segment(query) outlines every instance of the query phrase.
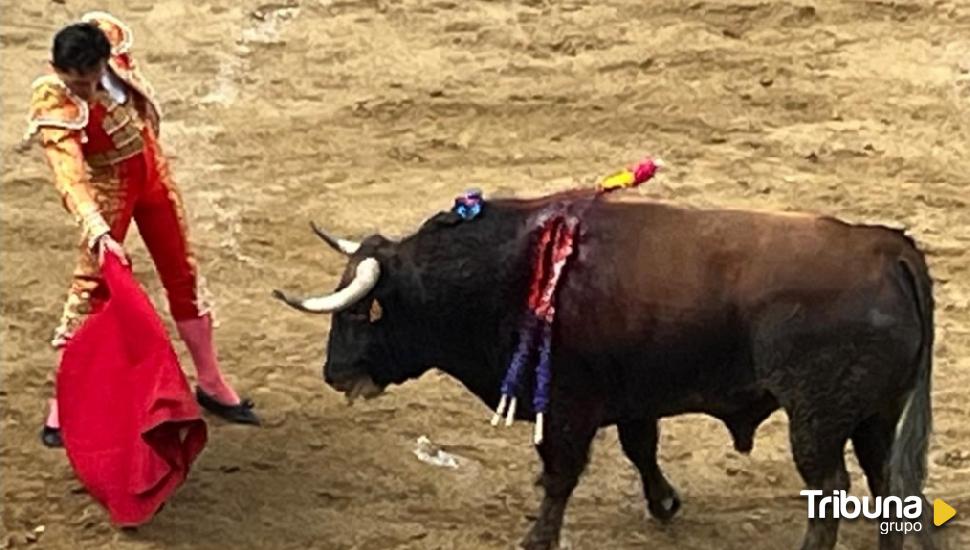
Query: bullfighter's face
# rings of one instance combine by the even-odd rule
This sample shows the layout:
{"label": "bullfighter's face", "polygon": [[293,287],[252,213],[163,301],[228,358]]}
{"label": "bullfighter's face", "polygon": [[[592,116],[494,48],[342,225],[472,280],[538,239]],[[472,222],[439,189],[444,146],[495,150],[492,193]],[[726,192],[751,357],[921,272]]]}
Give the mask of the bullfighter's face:
{"label": "bullfighter's face", "polygon": [[64,84],[76,95],[83,100],[90,101],[94,96],[98,89],[100,81],[106,70],[106,62],[102,61],[92,69],[84,71],[80,71],[72,69],[67,71],[54,68],[55,72]]}

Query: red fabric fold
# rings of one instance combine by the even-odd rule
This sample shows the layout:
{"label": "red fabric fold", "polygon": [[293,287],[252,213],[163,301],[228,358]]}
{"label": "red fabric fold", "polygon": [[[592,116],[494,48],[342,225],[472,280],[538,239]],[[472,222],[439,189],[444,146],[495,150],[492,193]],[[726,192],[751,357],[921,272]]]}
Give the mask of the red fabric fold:
{"label": "red fabric fold", "polygon": [[192,464],[207,443],[207,429],[163,324],[148,297],[129,271],[114,254],[108,254],[102,272],[111,296],[102,310],[90,316],[65,347],[57,378],[57,392],[62,434],[68,458],[77,476],[94,498],[108,509],[113,523],[124,526],[140,525],[150,520],[170,496],[185,480]]}

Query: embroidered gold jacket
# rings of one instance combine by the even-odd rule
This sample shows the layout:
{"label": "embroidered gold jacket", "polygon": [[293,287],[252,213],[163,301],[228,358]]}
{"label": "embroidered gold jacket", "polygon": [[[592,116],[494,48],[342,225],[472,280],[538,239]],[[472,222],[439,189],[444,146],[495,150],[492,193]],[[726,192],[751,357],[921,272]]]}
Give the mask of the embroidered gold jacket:
{"label": "embroidered gold jacket", "polygon": [[[86,130],[89,124],[90,107],[87,102],[78,97],[53,73],[39,78],[33,84],[25,143],[39,133],[45,155],[54,173],[54,183],[67,208],[81,224],[91,243],[111,229],[100,214],[89,181],[90,159],[85,158],[83,146],[87,141]],[[131,29],[116,17],[104,12],[89,12],[80,19],[96,25],[106,34],[111,46],[111,55],[108,62],[109,67],[129,88],[132,105],[142,120],[150,124],[157,133],[160,113],[153,89],[140,72],[130,52],[133,41]]]}

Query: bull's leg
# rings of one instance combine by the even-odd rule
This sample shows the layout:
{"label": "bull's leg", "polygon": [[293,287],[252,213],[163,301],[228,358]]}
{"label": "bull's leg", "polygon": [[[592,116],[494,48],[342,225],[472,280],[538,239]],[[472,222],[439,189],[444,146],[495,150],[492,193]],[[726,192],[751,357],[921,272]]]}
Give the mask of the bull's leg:
{"label": "bull's leg", "polygon": [[669,521],[679,510],[681,503],[678,495],[663,474],[657,462],[658,435],[659,430],[658,423],[654,418],[649,420],[632,420],[618,423],[618,433],[620,442],[624,452],[640,472],[644,493],[648,503],[648,509],[651,515],[661,521]]}
{"label": "bull's leg", "polygon": [[[844,460],[844,447],[848,438],[839,427],[840,421],[829,418],[818,407],[812,410],[793,414],[789,411],[790,421],[790,436],[793,455],[797,468],[809,490],[821,490],[823,495],[816,497],[816,515],[819,516],[819,501],[824,497],[832,495],[834,490],[849,490],[849,479]],[[835,547],[838,535],[839,520],[832,517],[833,513],[830,506],[826,511],[826,518],[809,519],[808,527],[802,545],[802,550],[830,550]]]}
{"label": "bull's leg", "polygon": [[537,448],[544,466],[540,482],[544,489],[544,495],[536,522],[522,543],[522,547],[528,550],[545,550],[557,547],[567,503],[588,461],[589,450],[599,422],[592,414],[585,416],[588,410],[581,407],[576,407],[572,416],[567,422],[551,422],[547,426],[543,441]]}
{"label": "bull's leg", "polygon": [[[890,495],[889,463],[895,432],[895,421],[881,416],[874,416],[858,426],[853,433],[852,438],[854,451],[865,474],[871,493],[874,497],[879,496],[884,498]],[[900,550],[903,546],[903,536],[897,532],[880,535],[879,544],[880,550]]]}

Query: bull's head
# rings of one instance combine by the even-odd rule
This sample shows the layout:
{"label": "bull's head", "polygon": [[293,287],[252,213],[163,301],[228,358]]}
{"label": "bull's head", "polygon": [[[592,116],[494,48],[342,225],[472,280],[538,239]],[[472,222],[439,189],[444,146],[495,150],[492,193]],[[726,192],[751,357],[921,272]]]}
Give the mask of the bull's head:
{"label": "bull's head", "polygon": [[313,231],[330,246],[348,258],[348,264],[338,287],[333,293],[318,297],[296,298],[274,289],[273,295],[297,310],[315,314],[332,314],[333,318],[329,337],[327,357],[323,372],[325,381],[335,389],[346,394],[349,400],[359,397],[372,398],[380,394],[388,384],[403,382],[407,377],[407,369],[395,363],[389,340],[389,332],[382,302],[393,299],[393,289],[388,274],[382,274],[382,261],[391,262],[394,244],[380,236],[371,237],[361,243],[334,237],[312,224]]}
{"label": "bull's head", "polygon": [[324,242],[347,258],[347,265],[335,292],[321,297],[296,298],[275,290],[274,296],[304,313],[333,314],[323,375],[328,385],[350,397],[376,397],[385,387],[419,377],[431,368],[437,368],[455,377],[483,399],[496,402],[521,305],[527,296],[529,267],[529,210],[525,208],[502,209],[493,203],[489,214],[469,223],[450,211],[440,212],[424,222],[416,233],[394,242],[378,235],[357,242],[336,238],[314,226],[314,231]]}

